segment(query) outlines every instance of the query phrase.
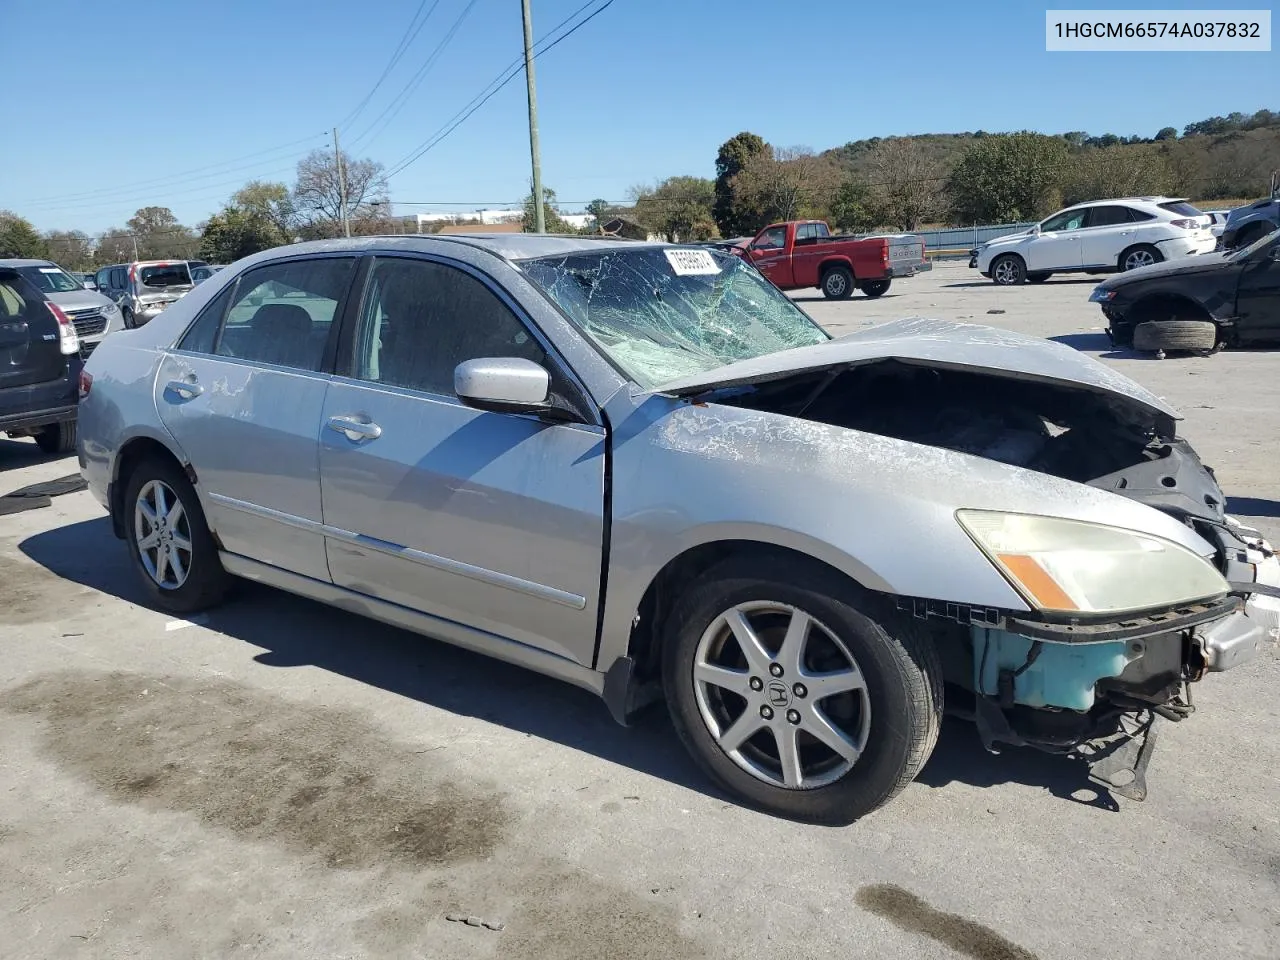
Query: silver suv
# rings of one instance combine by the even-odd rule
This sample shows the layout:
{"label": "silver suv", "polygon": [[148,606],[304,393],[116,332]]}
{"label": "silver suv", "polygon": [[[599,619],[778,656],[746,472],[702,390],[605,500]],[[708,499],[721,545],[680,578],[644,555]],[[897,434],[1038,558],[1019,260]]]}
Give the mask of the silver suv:
{"label": "silver suv", "polygon": [[0,259],[0,269],[12,269],[65,313],[73,325],[79,341],[81,355],[86,358],[108,333],[122,328],[123,323],[121,311],[112,300],[95,291],[86,288],[82,282],[51,261],[31,259]]}
{"label": "silver suv", "polygon": [[194,287],[188,262],[179,261],[138,261],[104,267],[97,272],[96,280],[99,291],[117,304],[121,311],[125,328],[134,328],[144,325]]}

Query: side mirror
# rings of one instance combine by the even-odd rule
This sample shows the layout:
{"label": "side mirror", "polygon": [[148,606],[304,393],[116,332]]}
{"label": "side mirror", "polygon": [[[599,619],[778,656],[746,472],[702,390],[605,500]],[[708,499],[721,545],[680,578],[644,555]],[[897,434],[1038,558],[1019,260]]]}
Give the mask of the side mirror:
{"label": "side mirror", "polygon": [[508,357],[504,358],[478,358],[462,362],[454,369],[454,392],[468,406],[487,411],[542,414],[549,410],[548,399],[550,375],[542,366],[528,359]]}
{"label": "side mirror", "polygon": [[1030,232],[1033,236],[1037,236],[1041,235],[1042,231],[1040,224],[1037,223],[1031,227]]}

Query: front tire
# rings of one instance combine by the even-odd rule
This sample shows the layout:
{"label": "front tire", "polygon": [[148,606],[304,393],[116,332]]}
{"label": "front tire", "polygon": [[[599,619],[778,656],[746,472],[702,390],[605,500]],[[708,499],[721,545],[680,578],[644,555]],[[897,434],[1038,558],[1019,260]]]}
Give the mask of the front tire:
{"label": "front tire", "polygon": [[134,315],[131,309],[127,307],[122,309],[122,319],[125,329],[135,329],[135,320]]}
{"label": "front tire", "polygon": [[1140,244],[1125,250],[1119,258],[1119,269],[1124,272],[1161,262],[1164,258],[1161,252],[1154,246],[1147,244]]}
{"label": "front tire", "polygon": [[172,613],[189,614],[214,606],[223,598],[230,581],[220,562],[216,546],[194,489],[184,473],[174,461],[154,458],[145,460],[135,468],[127,480],[123,502],[130,554],[154,605]]}
{"label": "front tire", "polygon": [[822,291],[825,298],[838,300],[847,299],[851,296],[854,289],[854,276],[848,268],[841,266],[836,266],[827,270],[822,279]]}
{"label": "front tire", "polygon": [[833,825],[851,823],[892,799],[915,777],[936,744],[942,709],[942,674],[936,650],[914,625],[897,619],[889,609],[829,568],[784,557],[727,559],[697,580],[676,604],[666,624],[662,678],[672,719],[682,741],[704,771],[730,793],[777,816]]}
{"label": "front tire", "polygon": [[1214,350],[1218,339],[1218,327],[1213,321],[1174,320],[1150,321],[1139,324],[1134,328],[1132,343],[1135,350],[1150,352],[1164,351],[1207,352]]}
{"label": "front tire", "polygon": [[77,439],[77,422],[73,420],[49,425],[35,435],[35,441],[41,451],[47,454],[60,454],[64,455],[75,451]]}
{"label": "front tire", "polygon": [[997,258],[991,265],[991,279],[998,285],[1018,285],[1025,282],[1027,275],[1025,263],[1022,258],[1014,254],[1005,254]]}
{"label": "front tire", "polygon": [[871,280],[865,281],[859,284],[859,289],[869,298],[877,298],[881,296],[889,290],[891,283],[891,278],[885,278],[880,280]]}

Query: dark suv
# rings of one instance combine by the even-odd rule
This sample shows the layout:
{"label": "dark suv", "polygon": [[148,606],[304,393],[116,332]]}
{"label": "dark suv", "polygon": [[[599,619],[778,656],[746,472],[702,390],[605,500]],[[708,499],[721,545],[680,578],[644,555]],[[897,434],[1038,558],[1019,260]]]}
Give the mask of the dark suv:
{"label": "dark suv", "polygon": [[69,453],[75,449],[79,380],[82,367],[78,338],[71,318],[15,269],[0,267],[0,431],[12,437],[31,436],[46,453]]}

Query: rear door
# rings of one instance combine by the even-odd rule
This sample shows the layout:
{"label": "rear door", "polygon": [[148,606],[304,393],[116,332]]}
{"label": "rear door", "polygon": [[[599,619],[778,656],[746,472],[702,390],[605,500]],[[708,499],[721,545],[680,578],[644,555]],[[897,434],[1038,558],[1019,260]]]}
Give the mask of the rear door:
{"label": "rear door", "polygon": [[355,273],[356,257],[328,256],[277,261],[250,270],[211,301],[162,364],[155,386],[155,401],[162,420],[193,465],[205,494],[211,522],[226,550],[318,580],[329,581],[324,551],[317,441],[338,324]]}
{"label": "rear door", "polygon": [[1084,226],[1080,232],[1083,266],[1098,266],[1115,267],[1122,251],[1137,241],[1136,237],[1137,227],[1129,208],[1118,205],[1105,205],[1089,208]]}
{"label": "rear door", "polygon": [[41,384],[60,379],[66,375],[66,359],[61,352],[57,322],[40,293],[15,272],[0,270],[0,389]]}

